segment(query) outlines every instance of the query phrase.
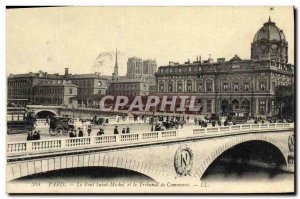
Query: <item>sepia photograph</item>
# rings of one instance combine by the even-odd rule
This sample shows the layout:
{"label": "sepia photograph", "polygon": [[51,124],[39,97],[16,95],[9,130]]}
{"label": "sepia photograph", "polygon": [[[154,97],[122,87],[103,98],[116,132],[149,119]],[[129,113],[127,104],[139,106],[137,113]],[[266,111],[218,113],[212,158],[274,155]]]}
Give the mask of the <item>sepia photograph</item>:
{"label": "sepia photograph", "polygon": [[295,8],[291,6],[226,6],[102,6],[18,7],[6,6],[6,95],[6,169],[6,192],[10,194],[30,194],[34,193],[59,194],[226,194],[294,194],[296,190],[294,124],[296,115],[295,78],[296,51],[295,46]]}

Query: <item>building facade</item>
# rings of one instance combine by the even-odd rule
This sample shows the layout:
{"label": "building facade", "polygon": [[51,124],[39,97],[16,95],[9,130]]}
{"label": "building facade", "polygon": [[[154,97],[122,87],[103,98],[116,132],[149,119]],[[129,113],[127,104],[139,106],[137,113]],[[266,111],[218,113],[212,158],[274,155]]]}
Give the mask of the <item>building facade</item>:
{"label": "building facade", "polygon": [[294,83],[294,67],[287,63],[288,59],[287,52],[287,43],[283,31],[278,28],[275,23],[269,20],[256,34],[251,45],[251,59],[247,60],[243,60],[236,55],[231,59],[227,61],[223,58],[218,58],[216,63],[211,57],[206,61],[197,60],[191,63],[190,61],[183,64],[173,63],[166,66],[160,66],[156,74],[157,94],[170,96],[179,95],[177,96],[186,95],[196,96],[201,106],[200,112],[204,114],[209,113],[227,113],[231,111],[242,110],[248,112],[250,116],[270,116],[278,113],[278,108],[275,103],[275,88],[279,85],[289,85]]}
{"label": "building facade", "polygon": [[150,86],[148,81],[136,80],[124,79],[126,80],[121,80],[113,82],[110,83],[109,89],[107,94],[109,95],[116,96],[144,96],[149,95],[149,86]]}
{"label": "building facade", "polygon": [[[64,75],[54,74],[49,74],[45,72],[41,71],[37,73],[17,74],[13,75],[9,75],[8,80],[8,99],[11,100],[26,99],[28,104],[40,104],[63,105],[76,105],[85,107],[94,105],[96,100],[100,100],[102,96],[106,95],[106,91],[108,87],[109,82],[112,78],[109,76],[104,76],[99,73],[88,74],[84,74],[74,75],[70,74],[67,67]],[[78,102],[74,102],[75,99]],[[70,91],[71,93],[66,92]]]}
{"label": "building facade", "polygon": [[126,78],[129,79],[139,79],[147,81],[155,81],[155,77],[154,75],[157,70],[157,66],[155,58],[154,60],[151,59],[143,60],[140,58],[136,57],[132,57],[128,59],[127,66],[127,71]]}
{"label": "building facade", "polygon": [[65,76],[64,75],[54,74],[49,74],[45,72],[41,71],[37,72],[39,73],[32,73],[32,72],[25,74],[10,74],[8,77],[7,84],[7,88],[8,100],[15,99],[21,99],[28,100],[27,103],[32,104],[37,104],[37,102],[35,102],[34,95],[34,88],[40,83],[44,81],[51,81],[64,80]]}
{"label": "building facade", "polygon": [[97,73],[93,73],[91,74],[87,74],[73,75],[68,77],[69,80],[78,87],[77,95],[76,98],[78,102],[78,106],[83,107],[89,107],[94,106],[98,103],[95,102],[98,101],[105,95],[108,88],[109,82],[111,78],[110,76],[102,76],[101,74]]}
{"label": "building facade", "polygon": [[74,83],[73,85],[70,80],[66,81],[67,80],[44,80],[39,83],[34,87],[33,94],[34,101],[38,104],[45,105],[71,105],[74,98],[77,94],[77,87]]}

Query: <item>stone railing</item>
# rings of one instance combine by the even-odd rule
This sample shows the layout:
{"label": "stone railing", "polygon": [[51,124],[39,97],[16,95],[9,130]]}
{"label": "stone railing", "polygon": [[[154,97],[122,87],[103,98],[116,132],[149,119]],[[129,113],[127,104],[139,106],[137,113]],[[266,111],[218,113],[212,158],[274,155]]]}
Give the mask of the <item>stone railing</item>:
{"label": "stone railing", "polygon": [[214,127],[190,129],[169,130],[165,131],[159,131],[137,134],[126,134],[108,135],[85,137],[67,138],[32,141],[16,142],[11,142],[7,143],[7,157],[16,156],[37,154],[55,152],[60,152],[72,150],[76,150],[92,148],[97,148],[113,146],[118,146],[132,144],[140,144],[152,142],[156,142],[158,143],[170,140],[183,139],[189,139],[192,137],[198,137],[210,135],[214,136],[236,134],[240,133],[259,132],[270,130],[279,131],[285,129],[294,129],[294,123],[272,123],[268,124],[247,124],[228,126]]}

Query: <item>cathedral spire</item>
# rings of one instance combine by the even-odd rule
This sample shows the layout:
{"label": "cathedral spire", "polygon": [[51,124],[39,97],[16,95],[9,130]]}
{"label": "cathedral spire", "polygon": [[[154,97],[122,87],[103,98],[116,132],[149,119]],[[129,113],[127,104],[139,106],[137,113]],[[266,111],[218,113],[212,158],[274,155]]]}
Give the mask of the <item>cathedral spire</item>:
{"label": "cathedral spire", "polygon": [[269,21],[267,22],[271,22],[271,17],[269,15]]}
{"label": "cathedral spire", "polygon": [[113,77],[111,78],[116,79],[117,79],[118,75],[118,53],[116,48],[116,56],[114,70]]}

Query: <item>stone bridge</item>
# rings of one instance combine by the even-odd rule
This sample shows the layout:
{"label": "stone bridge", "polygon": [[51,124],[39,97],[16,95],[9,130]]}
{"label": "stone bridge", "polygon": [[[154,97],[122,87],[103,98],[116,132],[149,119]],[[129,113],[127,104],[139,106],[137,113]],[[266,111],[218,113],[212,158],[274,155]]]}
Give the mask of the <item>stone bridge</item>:
{"label": "stone bridge", "polygon": [[[91,167],[107,167],[120,168],[134,171],[147,176],[158,182],[168,181],[172,180],[187,181],[192,178],[200,181],[204,174],[211,164],[227,151],[236,147],[252,143],[251,148],[261,150],[256,153],[266,156],[272,156],[281,161],[274,161],[280,165],[282,169],[294,172],[293,145],[294,123],[271,123],[269,124],[248,124],[229,126],[191,129],[187,130],[173,130],[134,134],[105,135],[96,137],[70,138],[22,142],[7,143],[7,181],[9,181],[31,175],[70,168]],[[264,149],[263,146],[270,148],[271,150]]]}

